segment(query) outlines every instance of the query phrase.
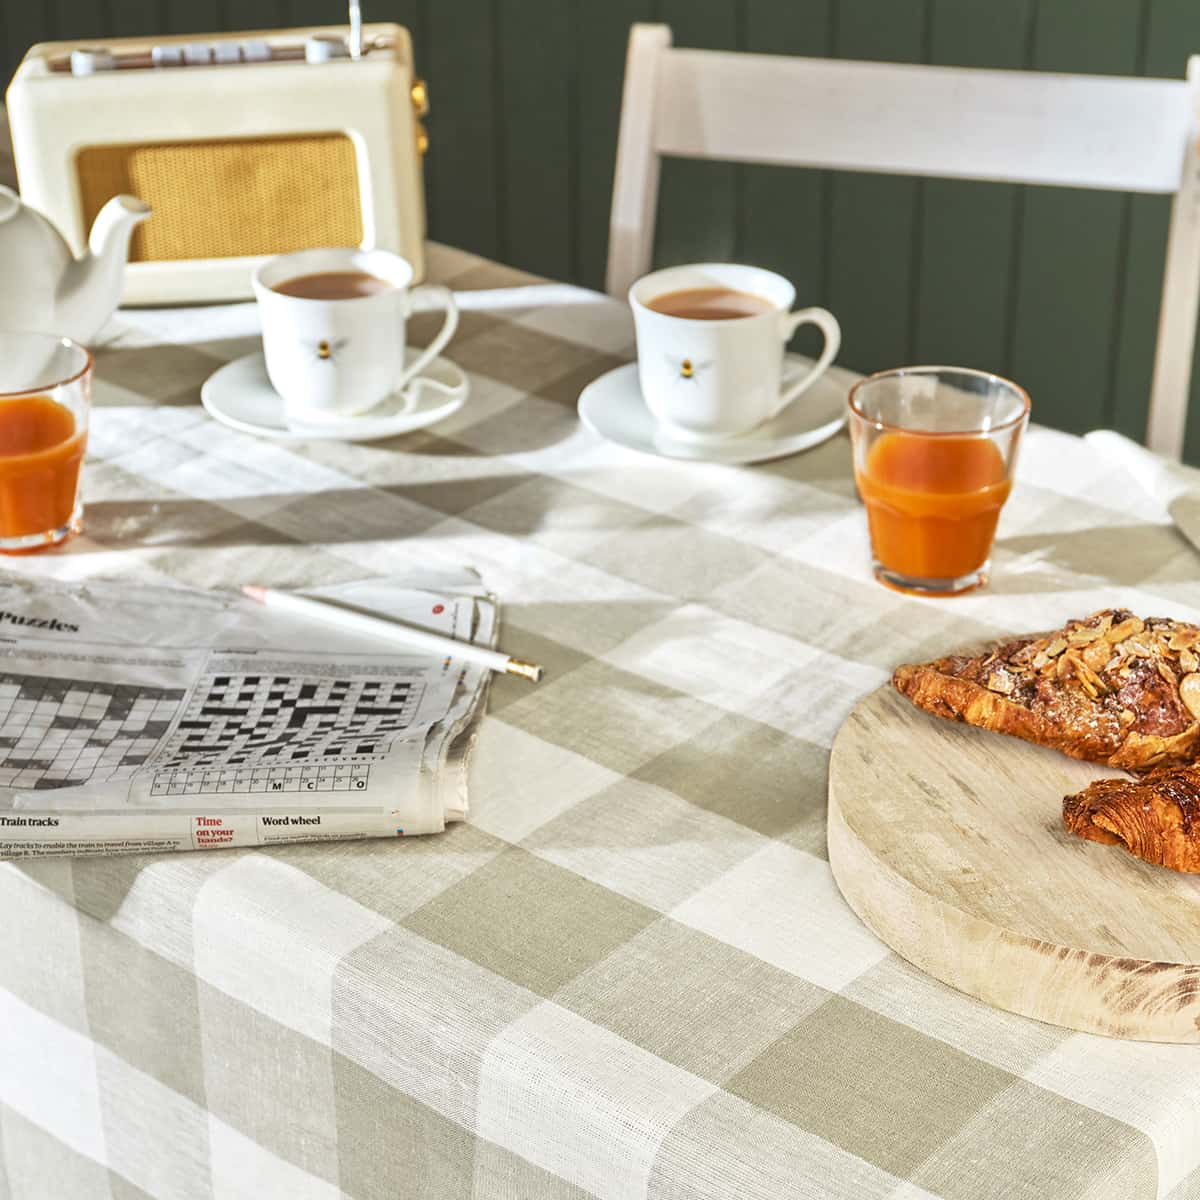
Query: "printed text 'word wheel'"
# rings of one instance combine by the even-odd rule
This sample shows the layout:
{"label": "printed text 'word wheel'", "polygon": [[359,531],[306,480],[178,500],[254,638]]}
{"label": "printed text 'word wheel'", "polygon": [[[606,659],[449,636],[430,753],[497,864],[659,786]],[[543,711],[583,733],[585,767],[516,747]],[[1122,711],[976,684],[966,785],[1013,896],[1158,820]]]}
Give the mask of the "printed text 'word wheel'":
{"label": "printed text 'word wheel'", "polygon": [[1200,878],[1144,864],[1117,847],[1083,841],[1067,833],[1061,822],[1061,799],[1096,778],[1116,773],[1021,741],[929,716],[885,686],[858,704],[833,743],[829,785],[829,854],[833,873],[847,901],[869,927],[897,953],[938,979],[995,1006],[1062,1026],[1117,1037],[1166,1042],[1200,1042]]}

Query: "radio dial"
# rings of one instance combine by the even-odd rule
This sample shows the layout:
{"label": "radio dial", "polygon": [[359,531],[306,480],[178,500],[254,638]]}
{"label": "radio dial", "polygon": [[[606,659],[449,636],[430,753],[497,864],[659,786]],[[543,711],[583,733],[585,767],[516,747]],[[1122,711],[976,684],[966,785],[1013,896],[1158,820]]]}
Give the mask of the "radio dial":
{"label": "radio dial", "polygon": [[417,79],[413,82],[410,93],[411,98],[416,114],[419,118],[427,115],[430,107],[427,82],[423,79]]}
{"label": "radio dial", "polygon": [[70,57],[70,66],[72,74],[76,76],[87,76],[99,71],[113,70],[115,66],[115,60],[113,54],[107,50],[96,48],[79,48],[72,51]]}
{"label": "radio dial", "polygon": [[311,64],[325,63],[337,59],[349,57],[349,52],[343,39],[330,36],[318,36],[309,37],[305,43],[305,61]]}

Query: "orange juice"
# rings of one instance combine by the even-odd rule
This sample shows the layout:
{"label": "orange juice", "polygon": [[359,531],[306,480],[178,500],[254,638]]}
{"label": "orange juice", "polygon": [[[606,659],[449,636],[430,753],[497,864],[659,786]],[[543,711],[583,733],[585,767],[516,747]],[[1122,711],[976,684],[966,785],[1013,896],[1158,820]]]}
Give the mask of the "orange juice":
{"label": "orange juice", "polygon": [[867,509],[870,537],[876,559],[887,570],[914,579],[957,579],[978,570],[988,558],[999,514],[1011,488],[1001,453],[988,437],[885,432],[870,446],[861,469],[855,470],[858,488]]}
{"label": "orange juice", "polygon": [[15,538],[58,530],[69,522],[76,503],[80,470],[86,447],[86,431],[76,431],[76,419],[70,410],[46,396],[32,395],[0,400],[0,538]]}

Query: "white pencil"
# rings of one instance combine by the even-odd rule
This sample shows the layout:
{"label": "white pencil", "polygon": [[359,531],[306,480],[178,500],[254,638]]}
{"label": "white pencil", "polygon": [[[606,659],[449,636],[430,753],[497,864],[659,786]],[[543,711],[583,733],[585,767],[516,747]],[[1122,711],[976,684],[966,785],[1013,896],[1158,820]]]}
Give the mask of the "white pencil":
{"label": "white pencil", "polygon": [[439,654],[482,665],[496,671],[519,676],[535,683],[540,681],[544,673],[541,666],[513,658],[499,651],[476,645],[393,621],[366,615],[337,606],[259,586],[247,585],[241,589],[244,594],[268,608],[352,632],[374,637],[400,645],[427,650]]}

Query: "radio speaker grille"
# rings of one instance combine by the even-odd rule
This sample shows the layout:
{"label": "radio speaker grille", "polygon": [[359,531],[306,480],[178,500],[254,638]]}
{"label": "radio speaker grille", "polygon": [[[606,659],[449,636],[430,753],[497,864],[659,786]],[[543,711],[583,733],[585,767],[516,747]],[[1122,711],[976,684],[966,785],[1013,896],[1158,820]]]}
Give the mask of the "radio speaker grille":
{"label": "radio speaker grille", "polygon": [[267,255],[323,246],[358,246],[364,239],[356,156],[351,138],[342,132],[293,136],[85,147],[78,152],[76,162],[85,229],[108,199],[121,192],[135,195],[152,205],[153,217],[136,229],[130,251],[130,261],[165,261]]}

